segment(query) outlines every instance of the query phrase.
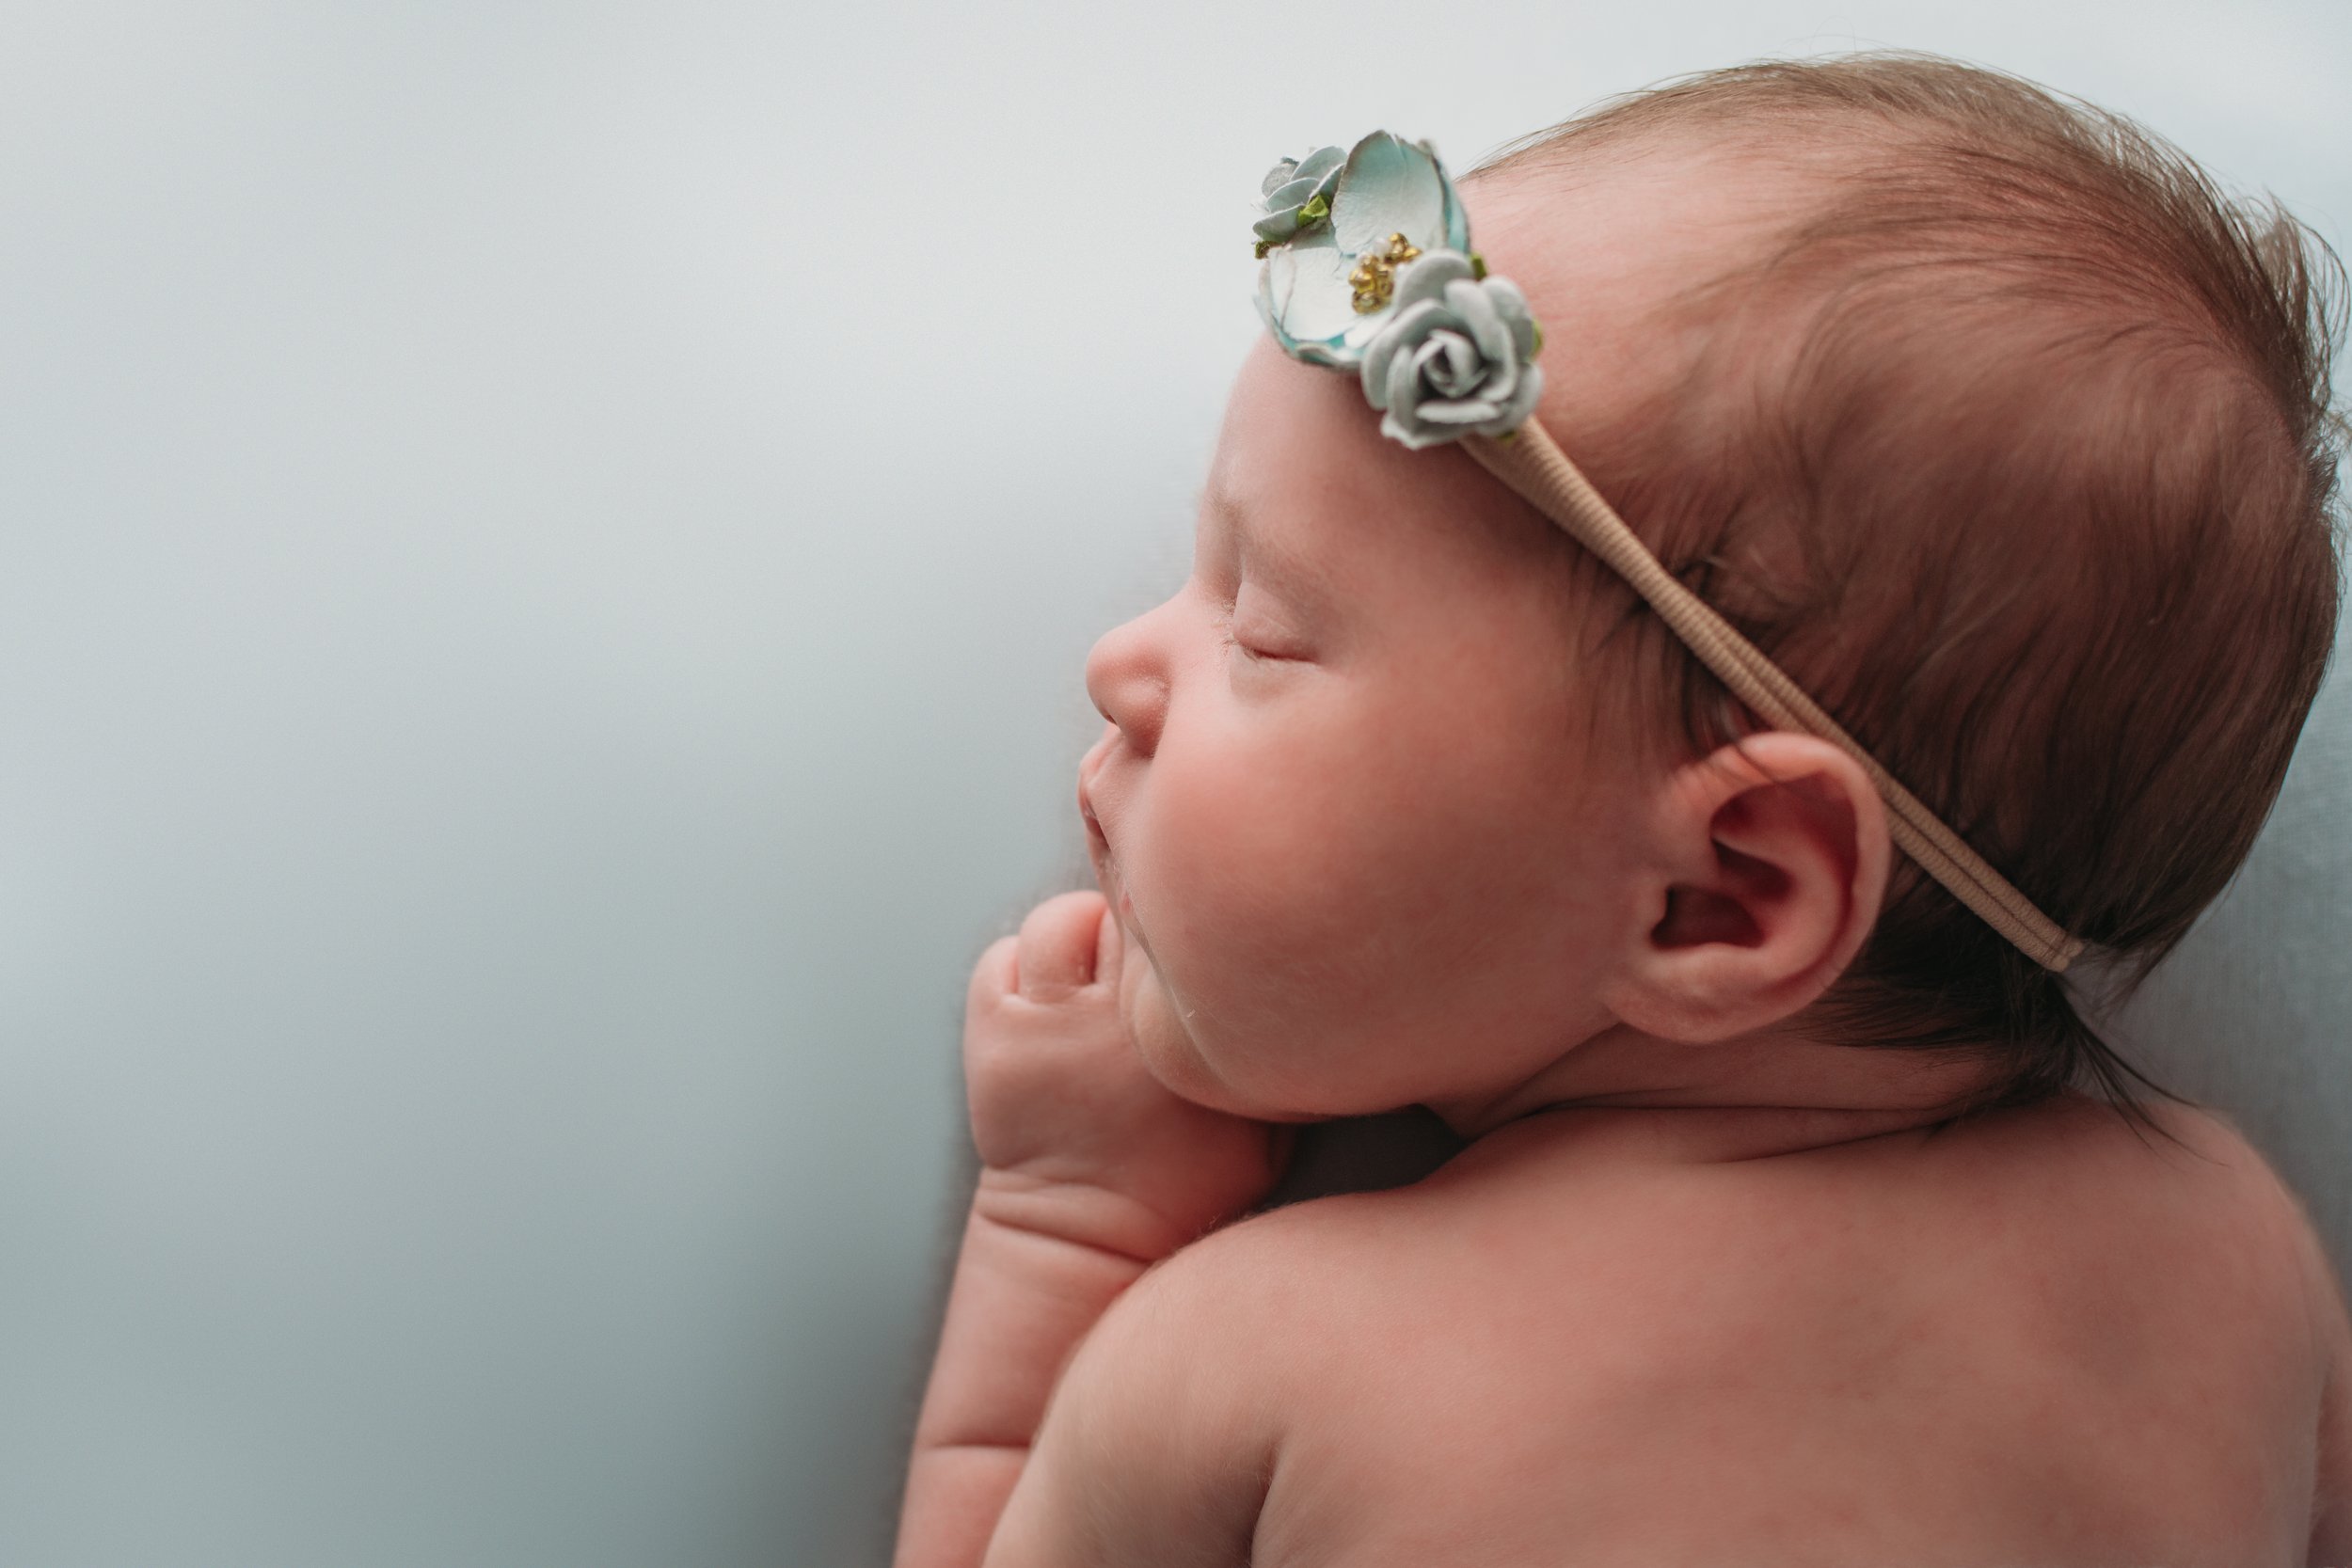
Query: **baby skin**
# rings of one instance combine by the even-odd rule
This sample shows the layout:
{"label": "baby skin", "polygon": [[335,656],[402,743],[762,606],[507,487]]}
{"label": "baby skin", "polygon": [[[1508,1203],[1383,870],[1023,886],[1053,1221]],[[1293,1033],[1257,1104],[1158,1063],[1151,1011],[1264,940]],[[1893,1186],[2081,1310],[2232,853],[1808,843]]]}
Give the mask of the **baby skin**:
{"label": "baby skin", "polygon": [[[1894,865],[1880,800],[1851,757],[1814,737],[1769,732],[1696,759],[1630,741],[1590,673],[1574,547],[1456,451],[1412,453],[1381,439],[1353,384],[1263,349],[1246,365],[1227,414],[1184,587],[1098,644],[1086,675],[1107,726],[1081,767],[1080,797],[1101,890],[1050,899],[979,961],[963,1045],[980,1177],[908,1480],[899,1567],[1494,1568],[1684,1564],[2080,1565],[2352,1563],[2352,1329],[2297,1204],[2236,1132],[2206,1114],[2164,1107],[2155,1138],[2082,1097],[1952,1119],[1988,1069],[1970,1057],[1827,1044],[1808,1013],[1870,934]],[[1472,194],[1482,249],[1534,297],[1555,346],[1542,419],[1568,446],[1609,399],[1656,386],[1681,350],[1641,325],[1791,194],[1733,158],[1632,159],[1579,187],[1571,243],[1552,239],[1507,188]],[[1407,1106],[1435,1110],[1468,1147],[1423,1181],[1259,1212],[1298,1124]]]}

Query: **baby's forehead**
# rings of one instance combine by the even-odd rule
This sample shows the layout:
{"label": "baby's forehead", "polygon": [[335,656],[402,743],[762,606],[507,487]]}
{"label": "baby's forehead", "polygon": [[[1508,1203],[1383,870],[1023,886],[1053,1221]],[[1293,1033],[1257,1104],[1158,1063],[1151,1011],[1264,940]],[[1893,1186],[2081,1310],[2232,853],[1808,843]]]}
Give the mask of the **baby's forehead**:
{"label": "baby's forehead", "polygon": [[1460,186],[1479,246],[1500,273],[1504,251],[1523,270],[1615,293],[1649,284],[1665,288],[1710,274],[1745,252],[1820,194],[1836,170],[1832,156],[1800,140],[1746,143],[1692,133],[1661,135],[1494,168],[1467,177]]}
{"label": "baby's forehead", "polygon": [[1520,286],[1544,328],[1547,394],[1540,417],[1562,436],[1596,420],[1606,427],[1619,410],[1648,405],[1661,388],[1685,374],[1704,345],[1705,319],[1697,306],[1728,279],[1764,261],[1803,213],[1819,206],[1836,182],[1837,154],[1797,138],[1747,143],[1694,131],[1658,135],[1493,170],[1464,181],[1462,189],[1479,247],[1494,271]]}
{"label": "baby's forehead", "polygon": [[1366,404],[1358,377],[1291,360],[1268,338],[1252,351],[1235,382],[1200,502],[1196,537],[1196,566],[1212,576],[1254,578],[1301,602],[1360,615],[1394,613],[1401,606],[1438,598],[1454,589],[1492,593],[1497,581],[1556,566],[1565,537],[1454,450],[1410,451],[1379,434],[1379,415]]}

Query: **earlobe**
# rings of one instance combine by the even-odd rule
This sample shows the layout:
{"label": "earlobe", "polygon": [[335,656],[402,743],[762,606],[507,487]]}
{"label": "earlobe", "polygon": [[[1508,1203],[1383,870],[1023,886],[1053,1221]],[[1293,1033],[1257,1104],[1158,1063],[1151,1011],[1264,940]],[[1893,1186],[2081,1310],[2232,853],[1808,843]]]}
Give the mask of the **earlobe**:
{"label": "earlobe", "polygon": [[1842,973],[1867,938],[1883,901],[1892,851],[1883,804],[1860,766],[1836,746],[1812,736],[1772,731],[1742,739],[1675,770],[1659,792],[1653,818],[1656,854],[1643,896],[1646,929],[1608,1001],[1620,1020],[1644,1032],[1689,1041],[1717,1040],[1770,1025],[1809,1006]]}

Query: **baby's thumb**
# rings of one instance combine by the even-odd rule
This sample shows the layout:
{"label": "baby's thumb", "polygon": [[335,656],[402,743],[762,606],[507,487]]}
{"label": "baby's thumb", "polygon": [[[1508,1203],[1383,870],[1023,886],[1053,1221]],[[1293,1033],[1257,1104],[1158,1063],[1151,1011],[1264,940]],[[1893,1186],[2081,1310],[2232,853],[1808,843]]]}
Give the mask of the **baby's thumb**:
{"label": "baby's thumb", "polygon": [[1094,980],[1116,993],[1119,989],[1121,968],[1125,954],[1125,939],[1115,910],[1106,903],[1100,918],[1097,934],[1094,971]]}
{"label": "baby's thumb", "polygon": [[1040,904],[1025,918],[1018,935],[1017,987],[1020,995],[1034,1002],[1056,1003],[1101,978],[1103,927],[1107,914],[1102,895],[1090,889],[1061,894]]}

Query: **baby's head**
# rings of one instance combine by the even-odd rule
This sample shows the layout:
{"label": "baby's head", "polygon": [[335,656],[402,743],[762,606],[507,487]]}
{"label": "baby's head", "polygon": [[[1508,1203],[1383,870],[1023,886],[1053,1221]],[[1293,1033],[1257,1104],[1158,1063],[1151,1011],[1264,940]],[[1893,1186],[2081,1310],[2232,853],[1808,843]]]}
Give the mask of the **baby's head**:
{"label": "baby's head", "polygon": [[[2016,82],[1938,61],[1873,58],[1723,72],[1628,100],[1523,145],[1465,183],[1480,250],[1526,292],[1548,337],[1540,420],[1652,549],[2052,918],[2135,972],[2166,953],[2236,869],[2274,796],[2329,648],[2336,604],[2324,328],[2302,230],[2231,208],[2175,153]],[[1356,380],[1295,363],[1264,345],[1242,372],[1209,481],[1192,578],[1171,600],[1102,640],[1087,679],[1110,725],[1084,769],[1101,873],[1129,942],[1123,998],[1145,1059],[1180,1093],[1257,1115],[1316,1117],[1432,1102],[1470,1127],[1532,1102],[1587,1097],[1883,1093],[1895,1075],[1959,1099],[2029,1098],[2114,1067],[2059,983],[1897,853],[1867,774],[1834,744],[1761,728],[1613,575],[1455,448],[1413,451],[1382,437]]]}

